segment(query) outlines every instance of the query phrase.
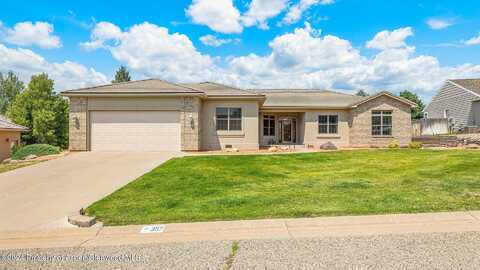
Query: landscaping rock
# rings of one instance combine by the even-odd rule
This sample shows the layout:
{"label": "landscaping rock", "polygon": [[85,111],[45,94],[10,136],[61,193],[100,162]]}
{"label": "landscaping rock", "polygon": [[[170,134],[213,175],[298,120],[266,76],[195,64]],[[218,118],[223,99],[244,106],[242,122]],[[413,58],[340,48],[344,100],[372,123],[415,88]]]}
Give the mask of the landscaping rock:
{"label": "landscaping rock", "polygon": [[469,144],[464,147],[467,149],[480,149],[480,146],[476,144]]}
{"label": "landscaping rock", "polygon": [[279,148],[275,146],[270,147],[268,148],[268,152],[278,152],[279,150]]}
{"label": "landscaping rock", "polygon": [[2,161],[3,164],[7,164],[11,162],[12,160],[9,158]]}
{"label": "landscaping rock", "polygon": [[73,225],[80,227],[90,227],[96,223],[96,218],[78,214],[67,217],[69,218],[68,219],[68,222]]}
{"label": "landscaping rock", "polygon": [[227,148],[227,152],[239,152],[239,149],[237,148]]}
{"label": "landscaping rock", "polygon": [[27,155],[27,156],[22,159],[24,160],[32,160],[38,158],[38,156],[33,154],[29,154],[31,155]]}
{"label": "landscaping rock", "polygon": [[320,149],[325,150],[336,150],[338,149],[332,142],[328,142],[323,144],[320,146]]}

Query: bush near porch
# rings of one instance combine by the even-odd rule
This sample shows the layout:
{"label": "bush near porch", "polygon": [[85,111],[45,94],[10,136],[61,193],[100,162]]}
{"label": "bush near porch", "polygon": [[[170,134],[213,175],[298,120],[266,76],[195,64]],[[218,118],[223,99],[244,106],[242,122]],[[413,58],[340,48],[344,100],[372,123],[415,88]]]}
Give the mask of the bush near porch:
{"label": "bush near porch", "polygon": [[232,156],[202,156],[178,158],[169,161],[112,194],[88,207],[87,212],[109,225],[146,224],[165,222],[181,222],[270,218],[403,213],[480,209],[480,151],[450,150],[389,149],[385,150],[363,150],[297,154]]}

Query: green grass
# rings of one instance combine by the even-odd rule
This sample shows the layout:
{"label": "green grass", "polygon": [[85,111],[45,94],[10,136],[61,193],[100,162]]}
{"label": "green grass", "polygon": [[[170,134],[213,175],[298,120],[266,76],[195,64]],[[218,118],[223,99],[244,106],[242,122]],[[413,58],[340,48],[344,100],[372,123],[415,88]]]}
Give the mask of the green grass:
{"label": "green grass", "polygon": [[394,150],[364,150],[298,154],[234,156],[208,156],[186,157],[171,160],[103,199],[88,207],[87,213],[95,216],[108,225],[145,224],[164,222],[181,222],[292,217],[402,213],[480,209],[480,151],[452,150],[441,151],[429,150],[398,149]]}
{"label": "green grass", "polygon": [[33,145],[28,145],[20,148],[18,149],[13,153],[11,158],[14,160],[20,160],[30,155],[42,156],[46,155],[59,154],[62,150],[58,147],[46,144],[31,144]]}

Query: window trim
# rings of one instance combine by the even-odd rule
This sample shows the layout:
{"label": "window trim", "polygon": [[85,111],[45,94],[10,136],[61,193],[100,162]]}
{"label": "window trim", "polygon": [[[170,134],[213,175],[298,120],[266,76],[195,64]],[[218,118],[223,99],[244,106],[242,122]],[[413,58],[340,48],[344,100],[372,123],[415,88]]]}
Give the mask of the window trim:
{"label": "window trim", "polygon": [[[339,115],[337,114],[320,114],[317,116],[318,130],[318,134],[327,135],[332,135],[330,134],[336,135],[334,134],[339,134]],[[320,123],[320,117],[322,116],[326,116],[327,118],[327,123],[325,124]],[[333,116],[337,118],[336,124],[334,124],[330,123],[330,117],[332,117]],[[327,132],[323,133],[324,132],[320,132],[320,126],[326,126],[327,128]],[[336,126],[336,131],[334,132],[330,132],[330,127],[332,126]]]}
{"label": "window trim", "polygon": [[[239,132],[243,131],[243,108],[241,107],[215,107],[215,130],[218,132]],[[218,123],[217,110],[219,109],[226,109],[227,111],[227,118],[223,118],[220,120],[226,120],[227,122],[227,129],[218,129]],[[231,123],[231,119],[236,121],[240,120],[240,129],[238,130],[232,130],[230,127]],[[240,111],[240,118],[231,118],[231,116],[230,111],[233,109],[239,109]]]}
{"label": "window trim", "polygon": [[[274,115],[268,114],[264,114],[263,117],[262,121],[263,132],[262,130],[263,136],[264,137],[275,137],[276,135],[276,116]],[[269,122],[269,126],[265,126],[265,121],[267,120]],[[267,128],[268,132],[268,134],[265,134],[265,128]],[[269,119],[265,119],[267,118],[265,117],[269,117]],[[273,131],[273,134],[270,132]],[[273,127],[272,125],[273,122]]]}
{"label": "window trim", "polygon": [[[389,110],[372,110],[371,117],[372,122],[371,123],[371,135],[374,137],[392,137],[393,135],[393,111]],[[374,117],[379,115],[380,119],[380,124],[376,126],[373,122],[373,117]],[[391,117],[391,121],[390,125],[384,124],[384,117],[386,116],[390,116]],[[390,127],[390,134],[383,134],[384,127]],[[380,134],[374,134],[374,127],[380,127]]]}

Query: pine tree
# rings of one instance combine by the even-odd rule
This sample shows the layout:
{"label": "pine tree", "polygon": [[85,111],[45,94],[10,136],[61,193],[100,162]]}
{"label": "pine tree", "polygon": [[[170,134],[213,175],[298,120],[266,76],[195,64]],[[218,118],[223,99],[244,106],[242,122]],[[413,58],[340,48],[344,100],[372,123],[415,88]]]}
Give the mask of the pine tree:
{"label": "pine tree", "polygon": [[363,90],[359,90],[355,95],[363,97],[365,97],[369,96],[369,94]]}
{"label": "pine tree", "polygon": [[115,78],[112,82],[112,83],[116,83],[125,82],[131,81],[131,78],[129,72],[126,68],[125,66],[120,66],[120,68],[116,71]]}

